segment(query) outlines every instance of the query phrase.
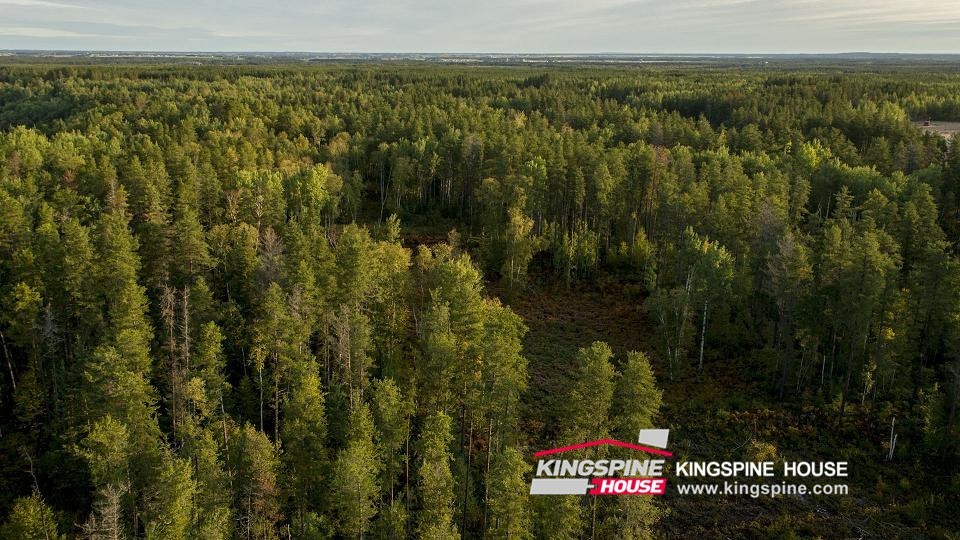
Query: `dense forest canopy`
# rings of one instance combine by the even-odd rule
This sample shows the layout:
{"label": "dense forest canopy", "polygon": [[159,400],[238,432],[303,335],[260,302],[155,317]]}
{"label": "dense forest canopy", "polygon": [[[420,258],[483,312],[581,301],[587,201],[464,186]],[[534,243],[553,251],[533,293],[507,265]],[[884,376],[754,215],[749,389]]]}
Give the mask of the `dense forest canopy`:
{"label": "dense forest canopy", "polygon": [[[659,533],[699,534],[683,503],[633,498],[529,497],[529,472],[533,450],[605,437],[633,440],[641,427],[672,427],[689,456],[705,449],[705,431],[739,425],[750,410],[754,433],[730,455],[789,455],[802,440],[821,438],[822,446],[803,450],[848,458],[859,492],[820,517],[774,506],[769,533],[804,529],[808,535],[941,536],[957,531],[960,473],[960,145],[917,128],[913,120],[960,120],[960,75],[919,70],[769,70],[591,67],[548,69],[363,64],[314,66],[26,65],[0,64],[0,338],[4,363],[0,393],[0,537],[175,538],[642,538]],[[551,290],[612,292],[645,326],[638,351],[607,338],[568,348],[543,346],[523,307]],[[884,447],[888,430],[897,432],[896,448]]]}

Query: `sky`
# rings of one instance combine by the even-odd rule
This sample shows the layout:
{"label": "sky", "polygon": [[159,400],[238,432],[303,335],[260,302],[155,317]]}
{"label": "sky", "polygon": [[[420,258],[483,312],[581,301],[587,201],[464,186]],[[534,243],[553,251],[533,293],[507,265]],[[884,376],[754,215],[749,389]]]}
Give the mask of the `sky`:
{"label": "sky", "polygon": [[808,53],[861,52],[960,53],[960,0],[445,0],[241,0],[235,1],[193,0],[0,0],[0,49],[50,49],[144,51],[294,51],[327,52],[656,53]]}

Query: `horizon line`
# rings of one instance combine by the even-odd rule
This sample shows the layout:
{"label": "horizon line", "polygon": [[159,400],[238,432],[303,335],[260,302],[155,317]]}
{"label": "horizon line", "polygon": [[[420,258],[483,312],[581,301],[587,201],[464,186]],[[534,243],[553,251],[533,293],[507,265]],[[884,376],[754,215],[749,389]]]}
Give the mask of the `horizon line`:
{"label": "horizon line", "polygon": [[736,52],[712,52],[708,51],[690,52],[634,52],[612,51],[580,52],[480,51],[393,51],[385,50],[369,51],[355,50],[351,51],[317,50],[238,50],[222,49],[218,50],[190,49],[123,49],[101,48],[0,48],[0,52],[16,53],[33,52],[117,53],[168,53],[237,54],[319,54],[342,55],[478,55],[501,56],[519,55],[532,56],[657,56],[680,57],[727,56],[825,56],[848,55],[897,55],[920,56],[960,56],[960,52],[931,52],[848,50],[825,52],[758,52],[754,51]]}

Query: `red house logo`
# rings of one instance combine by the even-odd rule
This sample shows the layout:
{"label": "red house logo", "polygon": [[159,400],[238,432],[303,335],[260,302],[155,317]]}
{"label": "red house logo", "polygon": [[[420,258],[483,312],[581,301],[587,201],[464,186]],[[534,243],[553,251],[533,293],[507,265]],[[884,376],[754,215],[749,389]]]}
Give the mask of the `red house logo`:
{"label": "red house logo", "polygon": [[592,459],[574,460],[548,457],[571,451],[600,446],[614,446],[663,457],[672,457],[672,453],[665,450],[670,430],[662,429],[641,430],[637,445],[611,439],[604,439],[539,451],[533,455],[538,459],[535,476],[531,482],[530,495],[662,495],[666,488],[666,480],[663,476],[664,459]]}

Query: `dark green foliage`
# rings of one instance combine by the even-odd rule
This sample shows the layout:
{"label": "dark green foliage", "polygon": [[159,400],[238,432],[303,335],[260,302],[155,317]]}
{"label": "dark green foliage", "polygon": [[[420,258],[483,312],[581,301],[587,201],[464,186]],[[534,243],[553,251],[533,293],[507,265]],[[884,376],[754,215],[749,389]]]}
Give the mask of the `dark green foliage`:
{"label": "dark green foliage", "polygon": [[[631,497],[617,501],[527,497],[530,455],[535,448],[609,437],[632,441],[641,427],[673,427],[687,435],[707,425],[723,438],[724,448],[738,448],[755,414],[779,430],[764,439],[800,451],[812,432],[825,433],[827,448],[857,464],[856,483],[898,479],[938,485],[934,496],[892,501],[881,481],[811,519],[844,526],[809,534],[950,536],[960,453],[960,146],[918,129],[909,120],[960,119],[959,78],[950,70],[808,71],[589,67],[536,70],[431,66],[0,66],[0,536],[133,538],[646,538],[665,508]],[[899,478],[881,448],[893,415],[899,431],[894,464],[910,465]],[[853,525],[849,504],[872,504],[870,519]],[[570,320],[592,318],[602,331],[581,332]],[[584,310],[588,294],[603,294],[610,305]],[[712,439],[688,446],[694,453],[720,445]]]}

